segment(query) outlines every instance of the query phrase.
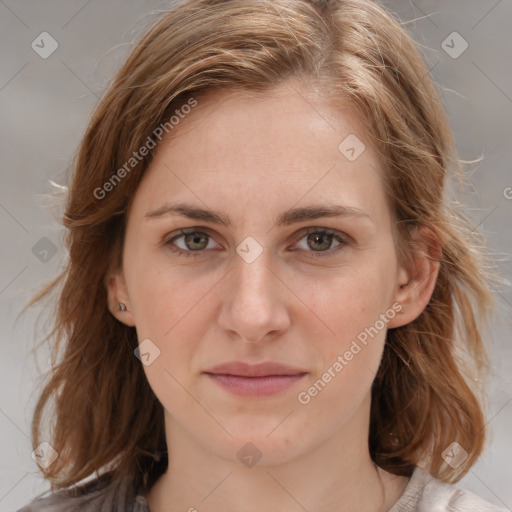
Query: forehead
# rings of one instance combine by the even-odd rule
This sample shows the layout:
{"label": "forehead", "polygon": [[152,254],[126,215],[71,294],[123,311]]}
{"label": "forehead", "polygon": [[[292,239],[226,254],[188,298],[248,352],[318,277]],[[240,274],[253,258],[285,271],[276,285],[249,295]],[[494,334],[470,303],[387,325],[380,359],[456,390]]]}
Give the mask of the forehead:
{"label": "forehead", "polygon": [[155,156],[137,192],[135,202],[143,203],[145,208],[158,208],[162,202],[172,199],[200,202],[216,209],[238,210],[243,216],[242,205],[277,211],[301,201],[316,202],[321,199],[337,204],[364,208],[378,217],[385,201],[380,164],[361,123],[350,109],[336,108],[313,93],[294,84],[285,84],[264,94],[255,94],[244,91],[212,91],[197,97],[197,106],[188,114],[183,116],[179,123],[164,141],[157,147]]}

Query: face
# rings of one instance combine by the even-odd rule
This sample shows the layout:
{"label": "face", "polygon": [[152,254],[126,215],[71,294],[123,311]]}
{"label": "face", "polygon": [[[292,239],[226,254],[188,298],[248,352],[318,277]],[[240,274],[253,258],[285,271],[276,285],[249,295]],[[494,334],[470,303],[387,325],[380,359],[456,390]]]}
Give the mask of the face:
{"label": "face", "polygon": [[[290,460],[339,435],[358,435],[366,443],[370,389],[381,358],[387,329],[408,322],[420,309],[399,315],[408,274],[398,267],[392,234],[392,218],[383,187],[380,162],[354,115],[321,102],[306,90],[285,85],[262,97],[220,91],[199,99],[197,107],[174,128],[173,137],[161,144],[133,199],[128,216],[122,267],[112,280],[109,292],[112,303],[125,302],[128,311],[114,313],[122,322],[136,327],[148,381],[165,410],[167,431],[181,435],[211,453],[231,460],[248,441],[255,445],[269,465]],[[339,208],[337,216],[318,210]]]}

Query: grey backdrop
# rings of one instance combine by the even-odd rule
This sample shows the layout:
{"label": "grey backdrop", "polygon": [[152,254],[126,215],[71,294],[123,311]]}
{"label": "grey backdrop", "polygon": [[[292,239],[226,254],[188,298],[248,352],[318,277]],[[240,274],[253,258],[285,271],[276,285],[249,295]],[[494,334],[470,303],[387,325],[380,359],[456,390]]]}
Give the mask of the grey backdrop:
{"label": "grey backdrop", "polygon": [[[65,185],[67,168],[88,122],[89,116],[113,74],[129,53],[131,41],[139,37],[155,18],[150,12],[168,7],[171,3],[152,0],[110,0],[26,1],[0,0],[0,49],[1,66],[0,91],[2,182],[0,204],[2,265],[0,277],[1,330],[0,451],[0,512],[15,510],[47,487],[31,457],[30,420],[37,393],[38,369],[30,350],[45,331],[42,324],[37,339],[34,331],[39,308],[32,308],[15,323],[16,315],[35,289],[56,274],[65,259],[61,230],[56,220],[62,212],[60,208],[51,207],[47,195],[51,193],[50,179]],[[422,45],[432,74],[442,87],[442,96],[449,114],[462,158],[469,160],[482,155],[484,161],[470,171],[474,190],[469,190],[467,211],[474,223],[483,230],[490,246],[498,257],[502,274],[510,279],[512,191],[511,158],[512,79],[510,61],[512,46],[512,2],[508,0],[482,0],[408,1],[386,0],[385,5],[398,15],[411,35]],[[460,484],[498,505],[512,507],[511,436],[512,403],[510,325],[512,297],[508,286],[504,285],[496,291],[499,306],[490,347],[495,373],[489,386],[488,411],[490,438],[486,452]],[[39,357],[40,371],[48,369],[48,358],[42,350]]]}

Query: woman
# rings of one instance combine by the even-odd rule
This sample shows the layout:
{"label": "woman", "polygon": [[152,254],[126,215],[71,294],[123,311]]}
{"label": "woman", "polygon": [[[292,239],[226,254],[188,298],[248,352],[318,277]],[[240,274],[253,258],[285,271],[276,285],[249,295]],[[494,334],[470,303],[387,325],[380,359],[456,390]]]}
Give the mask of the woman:
{"label": "woman", "polygon": [[[62,357],[42,393],[34,415],[33,440],[40,466],[54,492],[21,510],[187,511],[332,510],[342,511],[499,510],[474,495],[453,486],[473,465],[484,447],[485,423],[471,371],[476,379],[486,363],[481,330],[492,301],[476,236],[464,216],[450,207],[443,192],[448,179],[462,176],[449,125],[433,83],[412,41],[389,15],[369,0],[309,1],[186,0],[164,15],[136,46],[95,112],[78,154],[64,221],[68,232],[69,262],[65,270],[36,300],[58,289],[58,312],[53,336],[62,344]],[[49,437],[43,435],[44,413],[53,402],[55,421]]]}

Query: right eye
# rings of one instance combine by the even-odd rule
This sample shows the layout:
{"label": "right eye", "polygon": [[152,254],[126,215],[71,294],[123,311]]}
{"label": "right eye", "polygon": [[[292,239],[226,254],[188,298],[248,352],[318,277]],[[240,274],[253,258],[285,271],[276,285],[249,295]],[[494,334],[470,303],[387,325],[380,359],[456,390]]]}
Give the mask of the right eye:
{"label": "right eye", "polygon": [[[194,228],[186,228],[174,233],[165,238],[164,243],[171,251],[181,256],[190,257],[201,257],[205,249],[211,249],[214,247],[209,246],[213,239],[209,234]],[[183,239],[183,246],[181,247],[175,243],[178,239]]]}

